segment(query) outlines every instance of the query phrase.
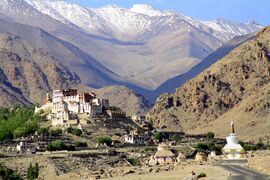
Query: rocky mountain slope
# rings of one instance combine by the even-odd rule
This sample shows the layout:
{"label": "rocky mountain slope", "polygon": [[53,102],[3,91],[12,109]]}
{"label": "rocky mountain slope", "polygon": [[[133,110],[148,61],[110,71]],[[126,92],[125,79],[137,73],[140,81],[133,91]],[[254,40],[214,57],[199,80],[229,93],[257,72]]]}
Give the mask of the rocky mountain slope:
{"label": "rocky mountain slope", "polygon": [[152,106],[143,96],[123,86],[108,86],[110,87],[106,87],[96,90],[97,95],[101,97],[108,98],[110,101],[111,105],[118,107],[119,107],[124,110],[127,114],[127,115],[131,116],[135,114],[140,115],[144,115],[149,111]]}
{"label": "rocky mountain slope", "polygon": [[244,134],[250,138],[253,136],[260,136],[269,135],[269,104],[270,60],[270,26],[260,31],[254,39],[247,42],[235,49],[222,59],[200,74],[177,89],[174,94],[164,94],[158,98],[157,102],[153,109],[150,111],[149,115],[155,126],[166,128],[172,130],[180,130],[189,131],[201,129],[211,129],[214,131],[220,131],[220,135],[225,135],[224,124],[229,124],[229,121],[233,120],[243,129],[238,134]]}
{"label": "rocky mountain slope", "polygon": [[[132,85],[150,89],[155,89],[166,80],[183,73],[187,71],[220,46],[226,41],[237,35],[243,35],[257,30],[262,27],[255,23],[243,24],[234,23],[223,20],[219,20],[206,22],[193,19],[178,13],[165,11],[160,11],[145,5],[137,5],[130,9],[127,9],[112,5],[97,9],[86,8],[72,3],[37,0],[4,0],[0,2],[0,12],[14,21],[30,25],[39,27],[59,38],[74,45],[92,57],[108,69],[121,77],[121,81],[127,82]],[[75,73],[79,74],[80,69]]]}
{"label": "rocky mountain slope", "polygon": [[121,108],[122,110],[126,112],[128,116],[131,116],[135,114],[138,115],[145,115],[151,109],[152,105],[141,95],[123,86],[108,86],[103,88],[97,89],[90,88],[81,84],[76,86],[76,88],[83,92],[87,92],[89,91],[94,92],[96,93],[98,97],[109,99],[110,103],[110,105]]}
{"label": "rocky mountain slope", "polygon": [[[46,51],[29,43],[25,40],[17,36],[7,33],[3,34],[0,34],[0,94],[1,92],[0,101],[0,106],[11,106],[19,104],[28,105],[39,103],[43,105],[46,92],[61,88],[66,88],[75,87],[83,91],[88,91],[95,92],[100,98],[108,98],[113,106],[119,107],[128,113],[128,115],[139,114],[143,114],[147,113],[151,106],[145,98],[131,90],[121,86],[110,86],[99,89],[95,89],[82,85],[79,77],[65,66],[57,59]],[[26,28],[26,32],[30,33],[32,29]],[[55,45],[53,40],[51,45]],[[43,37],[46,41],[46,37],[40,36]],[[33,38],[37,36],[30,36]]]}
{"label": "rocky mountain slope", "polygon": [[77,75],[70,71],[53,57],[43,50],[32,45],[28,43],[19,37],[9,34],[1,34],[0,37],[0,85],[1,97],[0,106],[6,106],[18,104],[23,104],[28,105],[31,103],[43,103],[45,96],[46,92],[53,89],[70,87],[81,82]]}
{"label": "rocky mountain slope", "polygon": [[228,42],[223,45],[204,59],[201,62],[185,73],[181,75],[172,78],[166,81],[156,89],[150,93],[146,93],[146,97],[152,102],[156,100],[160,94],[165,93],[173,93],[176,89],[187,81],[193,78],[208,68],[217,61],[225,56],[231,51],[235,48],[247,41],[250,40],[255,37],[256,34],[252,33],[247,35],[242,36],[238,36],[234,38]]}
{"label": "rocky mountain slope", "polygon": [[41,48],[47,52],[72,71],[77,73],[83,83],[93,87],[102,87],[108,85],[116,84],[119,77],[107,69],[86,53],[82,51],[77,47],[50,34],[39,28],[31,26],[8,21],[0,18],[0,22],[1,24],[0,29],[0,33],[11,33],[20,37],[37,47]]}

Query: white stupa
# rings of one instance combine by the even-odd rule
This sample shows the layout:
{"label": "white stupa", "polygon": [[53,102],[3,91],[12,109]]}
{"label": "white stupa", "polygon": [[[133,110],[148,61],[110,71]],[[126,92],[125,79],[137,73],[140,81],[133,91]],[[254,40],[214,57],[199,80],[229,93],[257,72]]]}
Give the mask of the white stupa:
{"label": "white stupa", "polygon": [[235,133],[234,123],[232,121],[231,123],[231,131],[230,136],[226,137],[227,144],[225,146],[222,150],[224,155],[225,155],[225,158],[229,160],[234,160],[245,159],[245,152],[243,148],[239,143],[239,140]]}

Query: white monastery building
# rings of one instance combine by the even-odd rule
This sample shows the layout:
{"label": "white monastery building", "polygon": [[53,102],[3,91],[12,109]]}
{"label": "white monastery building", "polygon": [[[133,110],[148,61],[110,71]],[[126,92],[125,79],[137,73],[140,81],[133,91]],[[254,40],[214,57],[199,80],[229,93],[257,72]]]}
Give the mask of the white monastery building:
{"label": "white monastery building", "polygon": [[131,131],[129,134],[124,136],[124,141],[131,144],[146,144],[149,139],[148,135],[146,134],[139,133],[141,132],[137,129],[135,131]]}
{"label": "white monastery building", "polygon": [[40,108],[35,108],[35,113],[42,111],[50,111],[50,115],[49,117],[52,121],[52,126],[61,126],[69,124],[74,125],[78,124],[78,114],[86,114],[89,116],[100,115],[108,109],[110,108],[108,99],[98,99],[94,93],[78,93],[76,89],[67,89],[65,90],[53,90],[52,100],[47,93],[47,98],[45,104]]}

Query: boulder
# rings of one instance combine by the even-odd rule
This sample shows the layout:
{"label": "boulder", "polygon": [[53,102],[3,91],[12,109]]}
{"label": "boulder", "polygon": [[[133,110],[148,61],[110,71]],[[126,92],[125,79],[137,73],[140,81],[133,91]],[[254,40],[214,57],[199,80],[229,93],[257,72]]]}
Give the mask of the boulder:
{"label": "boulder", "polygon": [[198,161],[207,161],[207,155],[204,153],[200,152],[196,154],[195,160]]}

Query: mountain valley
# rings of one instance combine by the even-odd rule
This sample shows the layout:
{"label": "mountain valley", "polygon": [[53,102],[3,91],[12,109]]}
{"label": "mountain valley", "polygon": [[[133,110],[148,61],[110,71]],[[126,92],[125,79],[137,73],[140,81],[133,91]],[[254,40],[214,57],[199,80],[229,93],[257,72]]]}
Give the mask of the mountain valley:
{"label": "mountain valley", "polygon": [[[234,37],[240,35],[248,34],[258,30],[263,27],[252,22],[247,24],[235,23],[223,20],[207,21],[196,20],[181,14],[170,11],[161,11],[146,5],[135,5],[131,9],[127,9],[112,5],[96,9],[82,7],[76,4],[61,2],[56,2],[36,0],[11,0],[2,2],[0,12],[13,21],[34,26],[39,27],[60,39],[70,43],[77,47],[90,56],[88,62],[93,62],[94,58],[99,64],[95,64],[96,68],[106,73],[112,80],[116,80],[115,84],[120,81],[121,84],[131,87],[136,86],[143,89],[152,90],[156,89],[164,82],[169,79],[186,72],[219,47],[224,43]],[[85,73],[81,79],[84,84],[93,85],[90,80],[86,78]],[[75,69],[77,74],[83,73],[81,69]],[[100,83],[95,87],[104,87],[104,83]]]}

